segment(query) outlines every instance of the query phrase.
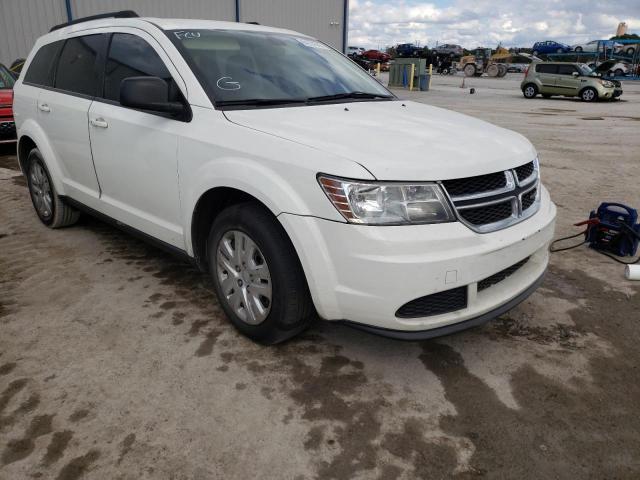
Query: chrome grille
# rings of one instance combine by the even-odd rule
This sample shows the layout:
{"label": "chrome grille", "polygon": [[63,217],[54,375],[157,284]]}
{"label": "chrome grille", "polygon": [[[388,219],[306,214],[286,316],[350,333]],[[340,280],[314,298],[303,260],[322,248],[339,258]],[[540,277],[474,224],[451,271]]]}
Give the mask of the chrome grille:
{"label": "chrome grille", "polygon": [[455,207],[459,220],[476,232],[485,233],[502,229],[519,222],[531,216],[538,210],[539,202],[539,168],[537,159],[513,169],[484,175],[459,179],[445,180],[441,182]]}
{"label": "chrome grille", "polygon": [[460,179],[446,180],[442,182],[445,187],[451,196],[460,196],[484,192],[496,190],[506,187],[506,178],[502,172],[499,172],[490,174],[473,177],[462,178]]}

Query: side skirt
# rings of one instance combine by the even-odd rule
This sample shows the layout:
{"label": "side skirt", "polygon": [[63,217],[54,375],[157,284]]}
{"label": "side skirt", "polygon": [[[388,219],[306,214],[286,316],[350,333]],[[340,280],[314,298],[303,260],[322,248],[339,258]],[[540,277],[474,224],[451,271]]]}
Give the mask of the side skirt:
{"label": "side skirt", "polygon": [[171,254],[181,260],[194,266],[198,267],[195,259],[189,256],[186,251],[174,246],[123,223],[111,217],[93,209],[67,196],[59,196],[70,206],[117,228],[159,249]]}

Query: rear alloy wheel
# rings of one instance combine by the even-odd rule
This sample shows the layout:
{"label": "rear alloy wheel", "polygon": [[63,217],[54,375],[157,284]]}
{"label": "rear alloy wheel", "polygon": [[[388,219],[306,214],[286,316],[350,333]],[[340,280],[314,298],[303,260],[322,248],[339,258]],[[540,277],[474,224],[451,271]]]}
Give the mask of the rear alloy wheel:
{"label": "rear alloy wheel", "polygon": [[229,207],[217,216],[211,228],[208,244],[209,267],[220,304],[233,325],[242,333],[253,340],[265,344],[274,344],[287,340],[304,330],[314,318],[315,313],[303,271],[294,248],[282,226],[266,208],[257,203],[249,202]]}
{"label": "rear alloy wheel", "polygon": [[575,48],[575,52],[580,53],[583,51],[583,48],[578,46],[578,47]]}
{"label": "rear alloy wheel", "polygon": [[533,84],[527,84],[523,89],[523,93],[524,97],[528,99],[532,99],[535,98],[538,93],[538,91],[537,87]]}
{"label": "rear alloy wheel", "polygon": [[636,50],[632,47],[631,47],[626,50],[627,55],[632,56],[633,56],[633,55],[635,51]]}
{"label": "rear alloy wheel", "polygon": [[46,166],[38,149],[34,147],[29,154],[27,161],[27,183],[34,208],[39,218],[43,224],[51,228],[59,228],[75,224],[79,218],[80,213],[76,210],[66,204],[57,194]]}
{"label": "rear alloy wheel", "polygon": [[593,88],[589,87],[583,90],[580,95],[581,99],[586,102],[592,102],[598,99],[598,95],[597,91]]}
{"label": "rear alloy wheel", "polygon": [[624,71],[621,69],[616,69],[614,73],[615,73],[615,76],[624,76]]}

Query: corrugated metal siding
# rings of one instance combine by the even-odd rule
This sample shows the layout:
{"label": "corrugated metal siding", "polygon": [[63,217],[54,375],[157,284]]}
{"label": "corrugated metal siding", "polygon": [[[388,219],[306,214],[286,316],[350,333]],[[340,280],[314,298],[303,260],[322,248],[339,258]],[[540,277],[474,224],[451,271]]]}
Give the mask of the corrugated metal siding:
{"label": "corrugated metal siding", "polygon": [[17,58],[23,58],[27,56],[37,38],[48,32],[53,25],[67,21],[64,0],[0,0],[0,62],[8,66]]}
{"label": "corrugated metal siding", "polygon": [[[343,35],[345,19],[345,0],[239,0],[241,21],[256,21],[262,24],[294,30],[316,37],[343,51]],[[7,64],[20,57],[26,57],[38,37],[48,32],[51,26],[66,22],[67,18],[64,0],[0,0],[0,62]],[[236,21],[236,0],[71,0],[73,17],[78,18],[111,11],[126,10],[134,10],[142,16],[150,16],[174,18],[197,18]]]}
{"label": "corrugated metal siding", "polygon": [[343,51],[343,31],[345,19],[345,0],[240,0],[240,18],[242,22],[256,21],[264,25],[289,29],[301,32],[319,39],[339,50]]}
{"label": "corrugated metal siding", "polygon": [[108,12],[123,10],[134,10],[141,16],[145,16],[169,18],[190,18],[229,21],[235,21],[235,0],[71,0],[72,8],[74,18],[83,17]]}

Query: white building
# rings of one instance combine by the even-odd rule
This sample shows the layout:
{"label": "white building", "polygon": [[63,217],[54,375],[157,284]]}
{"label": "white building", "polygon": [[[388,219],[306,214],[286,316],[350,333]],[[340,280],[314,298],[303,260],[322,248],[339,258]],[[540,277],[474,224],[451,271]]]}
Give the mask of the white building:
{"label": "white building", "polygon": [[141,16],[172,18],[192,18],[259,23],[265,25],[290,29],[314,36],[343,52],[346,47],[348,20],[348,0],[0,0],[0,62],[8,66],[14,59],[26,57],[36,39],[55,25],[79,18],[113,11],[133,10]]}

